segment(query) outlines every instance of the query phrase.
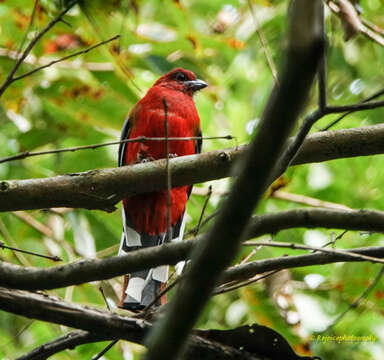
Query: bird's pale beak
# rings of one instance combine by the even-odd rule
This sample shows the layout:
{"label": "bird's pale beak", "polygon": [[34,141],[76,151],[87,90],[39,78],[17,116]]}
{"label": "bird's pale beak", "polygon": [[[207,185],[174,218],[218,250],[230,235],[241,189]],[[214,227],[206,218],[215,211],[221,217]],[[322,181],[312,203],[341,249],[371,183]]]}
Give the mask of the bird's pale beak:
{"label": "bird's pale beak", "polygon": [[202,80],[198,79],[194,80],[185,81],[185,84],[189,90],[196,91],[200,90],[208,86],[207,83]]}

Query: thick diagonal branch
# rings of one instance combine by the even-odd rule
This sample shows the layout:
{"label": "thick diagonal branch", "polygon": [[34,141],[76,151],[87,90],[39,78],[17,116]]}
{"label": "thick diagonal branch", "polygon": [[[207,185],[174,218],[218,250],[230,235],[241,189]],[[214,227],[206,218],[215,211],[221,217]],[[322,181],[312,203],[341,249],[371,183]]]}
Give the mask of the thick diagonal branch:
{"label": "thick diagonal branch", "polygon": [[157,322],[149,334],[146,342],[148,346],[147,360],[174,359],[178,358],[184,349],[188,335],[223,272],[235,257],[245,234],[245,229],[253,210],[265,192],[279,156],[297,119],[303,108],[314,79],[318,64],[324,48],[324,42],[321,25],[323,7],[321,1],[292,0],[288,53],[286,54],[287,62],[280,76],[280,84],[275,86],[262,116],[261,124],[255,138],[237,169],[238,177],[215,222],[202,243],[195,247],[190,268],[183,278],[176,295],[171,300],[167,314]]}

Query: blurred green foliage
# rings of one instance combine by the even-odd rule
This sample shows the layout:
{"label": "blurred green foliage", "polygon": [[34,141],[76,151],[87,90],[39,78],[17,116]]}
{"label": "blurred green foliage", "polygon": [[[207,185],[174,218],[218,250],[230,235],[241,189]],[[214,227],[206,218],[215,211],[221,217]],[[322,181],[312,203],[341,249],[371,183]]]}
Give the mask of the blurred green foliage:
{"label": "blurred green foliage", "polygon": [[[75,7],[39,42],[17,73],[21,74],[34,68],[34,60],[40,64],[62,57],[118,34],[119,40],[13,83],[2,96],[0,107],[0,158],[24,151],[35,151],[100,143],[117,139],[125,117],[130,109],[160,75],[177,66],[187,67],[209,83],[209,87],[195,97],[204,135],[212,136],[232,134],[237,140],[213,140],[204,142],[203,151],[233,146],[250,141],[274,82],[271,69],[266,59],[267,50],[278,69],[284,58],[287,1],[251,0],[260,28],[255,24],[247,0],[139,1],[83,1]],[[254,322],[272,327],[286,337],[300,354],[317,354],[325,359],[376,359],[384,357],[383,319],[384,291],[381,281],[360,306],[351,310],[331,332],[323,333],[326,327],[362,293],[379,271],[379,265],[347,263],[294,269],[262,282],[212,298],[197,324],[202,328],[230,328]],[[61,211],[29,211],[23,221],[14,213],[0,213],[0,239],[8,245],[59,256],[68,262],[86,256],[108,256],[116,254],[121,230],[120,211],[110,214],[97,211],[73,210]],[[384,164],[383,156],[339,160],[324,164],[300,166],[287,171],[284,190],[356,208],[384,209],[384,199],[381,193]],[[360,35],[345,43],[339,19],[326,8],[326,27],[328,42],[328,101],[332,104],[356,103],[384,86],[384,48]],[[33,1],[15,0],[0,2],[0,82],[12,68],[20,43],[24,45],[56,15],[68,1],[41,0],[32,19]],[[0,164],[0,179],[27,179],[116,166],[117,146],[36,157]],[[68,331],[65,327],[22,318],[0,311],[0,359],[12,359]],[[96,284],[84,285],[52,292],[68,300],[103,308],[105,304]],[[328,241],[342,231],[293,229],[274,235],[276,241],[305,242]],[[382,121],[384,109],[353,113],[333,128],[345,128],[375,124]],[[348,232],[337,243],[345,248],[383,244],[382,235]],[[137,359],[144,349],[137,345],[120,342],[105,355],[105,359]],[[384,9],[380,0],[360,1],[363,17],[376,25],[384,22]],[[2,250],[0,260],[28,266],[49,267],[50,261]],[[53,359],[90,358],[104,347],[106,342],[82,346],[56,355]],[[317,334],[376,336],[377,342],[337,343],[316,341]],[[213,193],[205,215],[215,212],[228,188],[229,180],[212,181]],[[205,197],[194,193],[188,205],[189,230],[197,224]],[[304,206],[268,197],[262,202],[258,212],[271,212]],[[292,250],[260,249],[251,260],[298,253]],[[102,283],[110,301],[117,301],[121,278]],[[330,115],[320,120],[313,128],[317,132],[337,117]],[[315,108],[317,91],[313,90],[307,112]],[[246,247],[236,259],[241,262],[251,250]],[[34,228],[31,219],[43,225],[43,230]],[[266,38],[267,48],[261,46],[260,35]],[[200,188],[207,190],[209,184],[202,184]]]}

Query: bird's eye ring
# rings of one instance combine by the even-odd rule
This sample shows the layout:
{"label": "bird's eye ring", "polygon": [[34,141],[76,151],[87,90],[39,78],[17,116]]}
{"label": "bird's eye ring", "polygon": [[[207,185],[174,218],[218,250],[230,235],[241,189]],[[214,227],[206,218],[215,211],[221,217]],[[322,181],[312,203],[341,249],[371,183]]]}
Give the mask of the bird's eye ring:
{"label": "bird's eye ring", "polygon": [[187,76],[183,73],[181,72],[177,72],[175,75],[175,80],[182,82],[180,81],[186,81],[188,80]]}

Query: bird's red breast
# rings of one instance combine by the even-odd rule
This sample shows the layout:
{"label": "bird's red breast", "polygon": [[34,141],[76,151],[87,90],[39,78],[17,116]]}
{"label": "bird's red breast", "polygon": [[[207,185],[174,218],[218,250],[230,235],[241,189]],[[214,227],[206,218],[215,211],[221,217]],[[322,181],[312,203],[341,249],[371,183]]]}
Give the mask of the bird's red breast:
{"label": "bird's red breast", "polygon": [[[197,78],[192,72],[178,68],[164,75],[150,88],[146,94],[135,106],[132,110],[129,117],[130,127],[128,138],[134,138],[142,136],[149,137],[166,137],[165,119],[166,119],[164,100],[167,106],[168,137],[195,137],[200,135],[200,119],[192,97],[195,91],[207,85]],[[131,225],[140,233],[146,233],[151,235],[165,232],[167,227],[167,190],[137,195],[123,200],[123,205],[127,219]],[[123,164],[133,164],[145,161],[166,158],[166,145],[165,141],[150,141],[126,143],[123,155]],[[189,186],[172,188],[171,193],[170,225],[174,226],[180,219],[184,212],[189,193]],[[193,154],[200,150],[196,140],[178,140],[169,142],[169,152],[171,156],[181,156]]]}

